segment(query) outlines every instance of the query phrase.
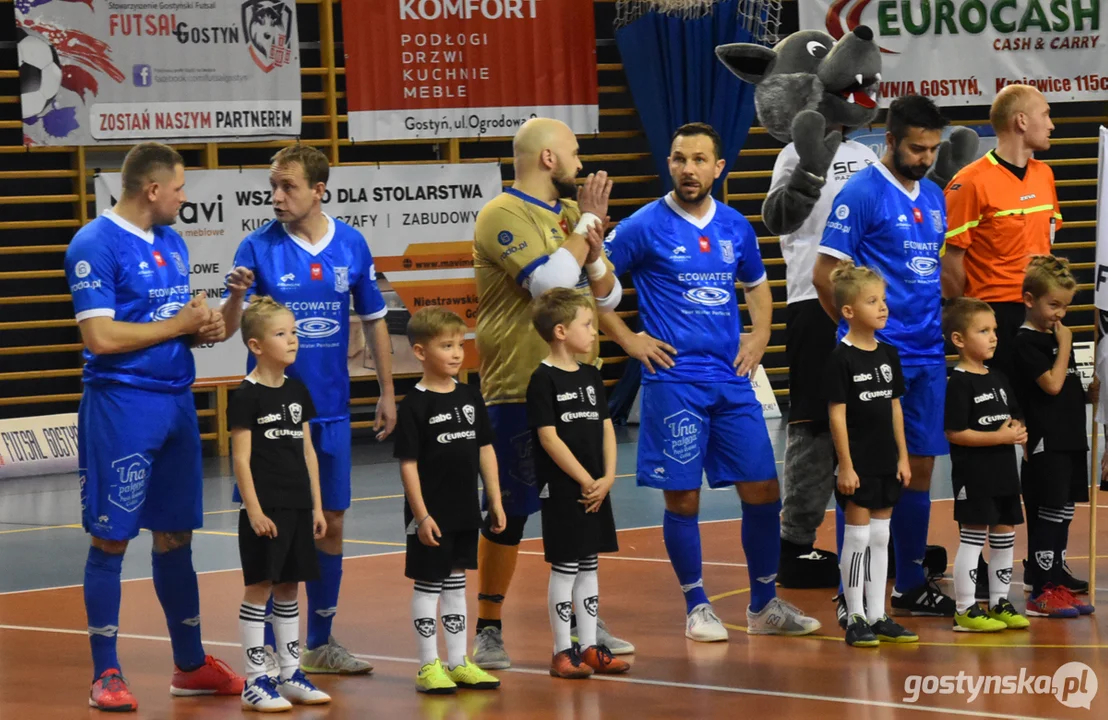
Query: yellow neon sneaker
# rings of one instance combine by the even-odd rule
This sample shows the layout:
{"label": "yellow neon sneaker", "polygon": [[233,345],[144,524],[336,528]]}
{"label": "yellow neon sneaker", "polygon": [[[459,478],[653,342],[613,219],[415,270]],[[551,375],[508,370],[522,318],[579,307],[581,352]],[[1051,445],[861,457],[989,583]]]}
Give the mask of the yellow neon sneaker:
{"label": "yellow neon sneaker", "polygon": [[459,688],[468,689],[497,689],[500,685],[499,679],[485,671],[475,664],[466,656],[462,664],[447,671],[450,678]]}
{"label": "yellow neon sneaker", "polygon": [[437,658],[434,662],[422,666],[417,674],[416,687],[418,692],[430,694],[452,694],[456,692],[457,687],[439,660]]}

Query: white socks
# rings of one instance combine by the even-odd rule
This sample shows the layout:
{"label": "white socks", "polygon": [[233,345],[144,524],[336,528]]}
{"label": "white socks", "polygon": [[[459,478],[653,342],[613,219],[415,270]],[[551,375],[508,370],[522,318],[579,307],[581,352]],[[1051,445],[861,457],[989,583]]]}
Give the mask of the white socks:
{"label": "white socks", "polygon": [[574,605],[576,610],[576,624],[579,643],[582,649],[586,649],[597,644],[598,590],[598,557],[594,555],[580,561],[572,592]]}
{"label": "white socks", "polygon": [[446,646],[449,669],[463,665],[466,654],[466,602],[465,593],[466,579],[464,572],[450,575],[442,584],[441,603],[441,619],[446,635]]}
{"label": "white socks", "polygon": [[888,548],[890,536],[890,518],[871,518],[869,526],[869,552],[866,573],[866,582],[865,593],[867,622],[871,625],[885,616],[885,601],[888,567]]}
{"label": "white socks", "polygon": [[840,568],[841,576],[847,608],[848,618],[856,614],[864,617],[863,602],[866,559],[865,555],[869,547],[870,525],[845,525]]}
{"label": "white socks", "polygon": [[571,619],[573,612],[573,602],[578,571],[578,563],[552,563],[548,590],[548,610],[554,637],[554,655],[572,647],[571,634]]}
{"label": "white socks", "polygon": [[1005,533],[990,532],[988,537],[990,549],[989,568],[990,575],[989,580],[990,607],[994,607],[1003,599],[1008,598],[1013,567],[1014,557],[1015,532]]}
{"label": "white socks", "polygon": [[240,629],[244,659],[245,677],[248,684],[265,673],[264,629],[265,625],[265,606],[243,602],[240,606]]}
{"label": "white socks", "polygon": [[287,602],[274,600],[273,607],[273,628],[281,680],[287,680],[295,673],[299,666],[300,651],[299,642],[299,615],[297,598]]}
{"label": "white socks", "polygon": [[980,556],[984,546],[987,534],[986,530],[975,530],[962,527],[960,531],[961,541],[957,551],[954,567],[954,579],[956,610],[959,614],[964,613],[975,603],[976,587],[976,575]]}
{"label": "white socks", "polygon": [[411,603],[411,610],[418,643],[420,666],[434,663],[438,658],[436,629],[437,625],[436,619],[439,596],[442,590],[442,582],[435,583],[416,581]]}

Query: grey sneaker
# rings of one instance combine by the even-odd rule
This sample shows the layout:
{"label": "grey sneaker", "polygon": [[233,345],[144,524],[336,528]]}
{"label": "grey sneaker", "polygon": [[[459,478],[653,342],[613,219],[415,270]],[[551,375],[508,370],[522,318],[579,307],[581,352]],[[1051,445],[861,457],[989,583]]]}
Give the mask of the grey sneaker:
{"label": "grey sneaker", "polygon": [[[635,650],[635,646],[628,641],[618,638],[611,634],[606,624],[603,619],[597,618],[597,645],[606,646],[612,655],[627,655],[634,654]],[[575,643],[580,643],[576,625],[571,626],[571,640]]]}
{"label": "grey sneaker", "polygon": [[279,679],[280,675],[280,669],[277,654],[272,646],[267,645],[264,647],[265,657],[264,665],[265,667],[265,674],[275,679]]}
{"label": "grey sneaker", "polygon": [[754,635],[776,635],[799,636],[810,634],[820,629],[821,624],[818,620],[805,616],[800,609],[776,597],[757,614],[752,614],[748,607],[747,612],[748,633]]}
{"label": "grey sneaker", "polygon": [[505,649],[501,629],[493,627],[486,627],[477,633],[474,643],[474,652],[471,661],[483,670],[503,670],[511,667],[511,661]]}
{"label": "grey sneaker", "polygon": [[331,636],[326,644],[311,650],[307,649],[302,650],[300,660],[300,667],[306,673],[353,675],[368,674],[373,671],[373,666],[369,663],[353,656]]}

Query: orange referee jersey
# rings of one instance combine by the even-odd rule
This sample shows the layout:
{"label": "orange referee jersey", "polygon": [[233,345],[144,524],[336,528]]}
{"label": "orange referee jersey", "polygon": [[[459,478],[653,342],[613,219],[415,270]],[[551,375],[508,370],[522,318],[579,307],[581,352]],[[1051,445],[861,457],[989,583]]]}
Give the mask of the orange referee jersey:
{"label": "orange referee jersey", "polygon": [[1049,253],[1055,232],[1062,223],[1052,169],[1043,162],[1030,158],[1022,181],[1002,165],[991,150],[986,155],[963,168],[951,181],[945,192],[949,230],[945,236],[945,243],[965,250],[964,263],[966,279],[964,295],[991,302],[1021,302],[1021,288],[1026,267],[1032,255]]}

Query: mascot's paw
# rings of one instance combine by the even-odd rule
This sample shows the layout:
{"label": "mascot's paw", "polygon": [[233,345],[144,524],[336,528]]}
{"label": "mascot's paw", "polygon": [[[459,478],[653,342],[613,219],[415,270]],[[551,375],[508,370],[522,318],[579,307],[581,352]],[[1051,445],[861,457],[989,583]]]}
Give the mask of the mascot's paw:
{"label": "mascot's paw", "polygon": [[826,123],[823,115],[813,110],[804,110],[795,117],[791,126],[792,136],[799,159],[799,167],[809,173],[824,178],[842,141],[841,131],[826,132]]}
{"label": "mascot's paw", "polygon": [[976,159],[979,147],[979,137],[975,131],[966,127],[958,127],[952,131],[950,138],[942,142],[937,153],[936,159],[927,177],[944,189],[957,173],[968,164]]}
{"label": "mascot's paw", "polygon": [[777,583],[781,587],[791,589],[835,588],[839,586],[840,574],[837,554],[814,548],[810,545],[798,545],[782,538]]}

